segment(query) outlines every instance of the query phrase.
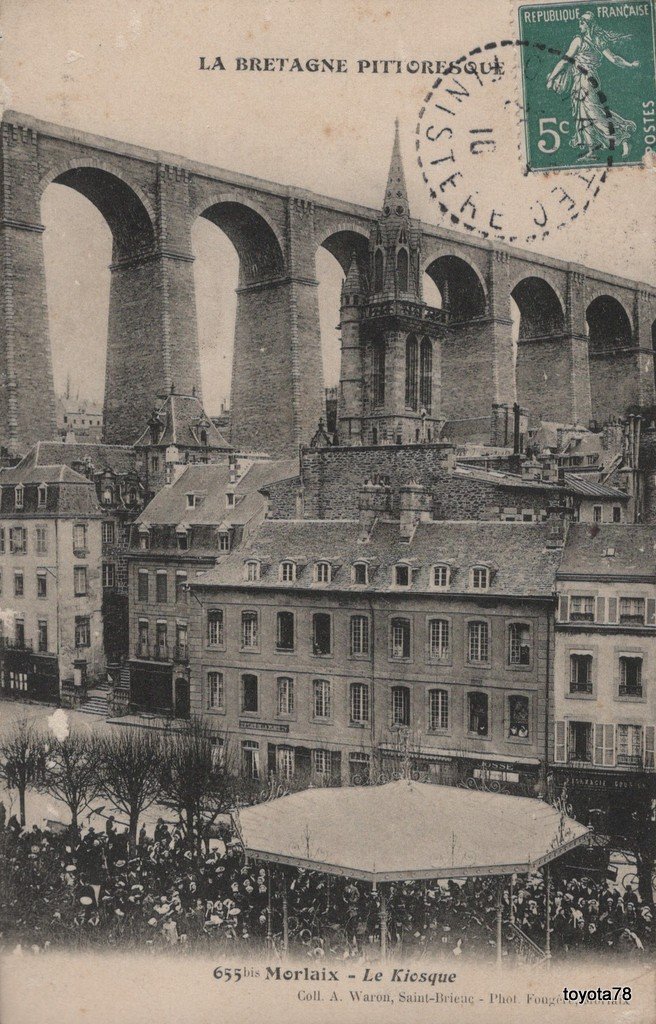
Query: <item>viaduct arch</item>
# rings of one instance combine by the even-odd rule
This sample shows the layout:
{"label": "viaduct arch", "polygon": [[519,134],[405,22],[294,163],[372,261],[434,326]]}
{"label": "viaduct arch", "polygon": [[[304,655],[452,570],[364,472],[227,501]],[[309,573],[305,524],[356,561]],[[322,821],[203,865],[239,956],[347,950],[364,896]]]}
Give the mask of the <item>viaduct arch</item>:
{"label": "viaduct arch", "polygon": [[[315,258],[319,245],[331,252],[346,273],[354,255],[362,274],[368,274],[368,242],[376,210],[41,121],[6,110],[1,123],[0,191],[0,442],[18,454],[56,431],[40,209],[41,194],[51,181],[77,190],[95,205],[106,220],[113,238],[105,400],[105,440],[129,444],[143,428],[157,394],[171,388],[201,395],[191,229],[199,215],[218,225],[235,245],[240,263],[232,388],[232,441],[239,447],[291,454],[313,435],[324,404]],[[442,414],[459,421],[516,400],[542,418],[586,422],[621,414],[631,405],[655,405],[654,334],[656,291],[648,286],[420,223],[422,266],[438,287],[449,316],[442,343]],[[513,298],[521,311],[516,366],[511,331]]]}

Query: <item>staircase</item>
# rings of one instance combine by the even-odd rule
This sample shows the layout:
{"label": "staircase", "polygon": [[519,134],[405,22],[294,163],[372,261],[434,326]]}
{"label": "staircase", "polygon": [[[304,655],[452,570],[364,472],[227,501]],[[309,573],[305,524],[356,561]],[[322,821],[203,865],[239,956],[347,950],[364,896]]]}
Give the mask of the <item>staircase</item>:
{"label": "staircase", "polygon": [[110,715],[109,701],[110,687],[106,684],[101,684],[87,691],[87,698],[80,706],[79,710],[85,713],[106,717]]}

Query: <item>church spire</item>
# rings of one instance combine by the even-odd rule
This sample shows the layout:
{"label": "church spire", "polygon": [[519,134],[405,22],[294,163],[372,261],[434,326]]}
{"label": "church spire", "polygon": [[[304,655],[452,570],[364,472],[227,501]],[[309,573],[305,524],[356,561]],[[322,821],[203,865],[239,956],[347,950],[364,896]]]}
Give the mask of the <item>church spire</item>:
{"label": "church spire", "polygon": [[404,219],[409,217],[409,205],[401,152],[399,129],[399,122],[398,117],[395,121],[395,135],[383,207],[383,214],[384,218]]}

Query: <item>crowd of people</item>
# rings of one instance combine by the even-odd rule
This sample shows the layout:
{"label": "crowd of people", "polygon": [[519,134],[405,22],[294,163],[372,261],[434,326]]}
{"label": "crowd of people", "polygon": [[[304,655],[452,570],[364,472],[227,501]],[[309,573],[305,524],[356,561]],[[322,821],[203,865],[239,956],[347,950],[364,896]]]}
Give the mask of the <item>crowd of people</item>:
{"label": "crowd of people", "polygon": [[[237,837],[229,832],[192,849],[182,828],[159,821],[152,836],[142,827],[136,848],[130,849],[128,835],[109,817],[101,831],[23,829],[14,817],[0,829],[0,946],[8,951],[24,952],[95,945],[185,949],[246,943],[255,951],[281,947],[283,890],[287,900],[290,944],[295,953],[315,958],[375,955],[380,939],[380,896],[366,884],[313,871],[270,869],[244,860]],[[398,955],[478,958],[494,955],[497,883],[493,878],[439,883],[396,883],[388,887],[388,939]],[[554,875],[551,897],[551,950],[556,957],[569,951],[654,953],[653,907],[642,904],[635,892],[582,877]],[[502,895],[506,947],[512,955],[525,955],[517,928],[542,949],[545,944],[545,884],[541,876],[508,880]]]}

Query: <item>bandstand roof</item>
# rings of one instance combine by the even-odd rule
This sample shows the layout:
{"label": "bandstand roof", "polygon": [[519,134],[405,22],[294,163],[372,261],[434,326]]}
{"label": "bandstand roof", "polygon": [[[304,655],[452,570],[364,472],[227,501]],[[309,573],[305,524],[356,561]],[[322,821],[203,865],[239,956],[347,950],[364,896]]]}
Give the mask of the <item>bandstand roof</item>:
{"label": "bandstand roof", "polygon": [[589,829],[540,800],[403,780],[376,786],[310,789],[239,810],[238,824],[247,857],[376,882],[528,873],[586,841]]}

